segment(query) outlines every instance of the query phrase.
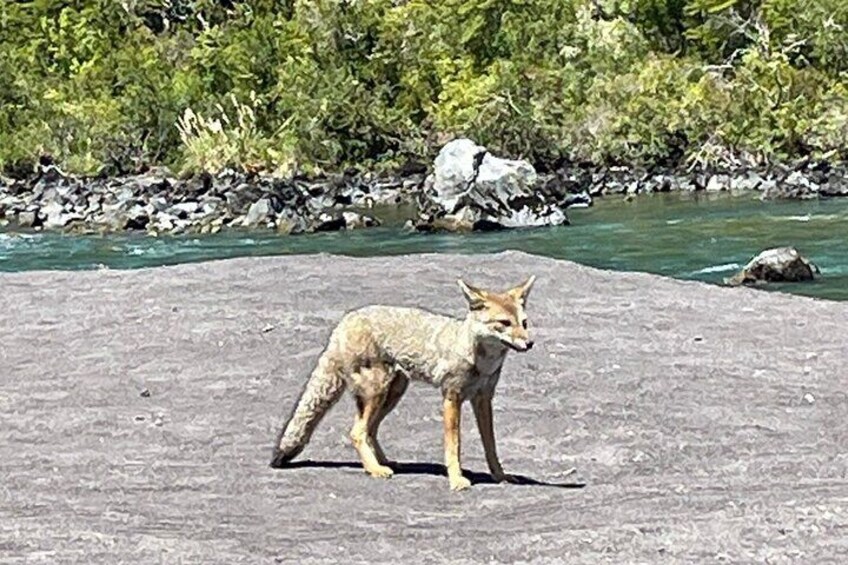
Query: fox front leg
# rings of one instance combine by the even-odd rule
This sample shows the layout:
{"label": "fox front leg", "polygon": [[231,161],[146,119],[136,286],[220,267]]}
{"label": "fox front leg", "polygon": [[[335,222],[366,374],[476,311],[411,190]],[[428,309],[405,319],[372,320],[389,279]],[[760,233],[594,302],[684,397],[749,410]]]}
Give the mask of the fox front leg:
{"label": "fox front leg", "polygon": [[472,398],[472,404],[478,428],[481,438],[488,467],[492,476],[496,482],[514,482],[513,478],[505,473],[500,462],[497,454],[493,423],[492,398],[493,396],[491,391],[481,391]]}
{"label": "fox front leg", "polygon": [[469,480],[462,475],[460,460],[460,429],[461,399],[457,393],[447,393],[444,398],[443,407],[445,461],[450,487],[454,491],[467,489],[471,484]]}

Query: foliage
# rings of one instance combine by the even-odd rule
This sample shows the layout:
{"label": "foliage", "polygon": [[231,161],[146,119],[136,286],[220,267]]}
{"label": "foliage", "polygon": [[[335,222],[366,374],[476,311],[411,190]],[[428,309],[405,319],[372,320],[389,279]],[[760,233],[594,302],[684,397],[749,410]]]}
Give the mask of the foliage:
{"label": "foliage", "polygon": [[847,156],[848,123],[848,4],[840,0],[523,0],[311,0],[65,0],[27,0],[0,4],[0,168],[17,168],[48,154],[69,170],[85,173],[130,171],[144,165],[164,164],[190,172],[228,167],[265,168],[285,172],[400,165],[407,160],[428,160],[449,138],[465,134],[496,151],[548,164],[562,158],[647,165],[682,162],[721,163],[733,154],[749,154],[768,161],[808,156]]}

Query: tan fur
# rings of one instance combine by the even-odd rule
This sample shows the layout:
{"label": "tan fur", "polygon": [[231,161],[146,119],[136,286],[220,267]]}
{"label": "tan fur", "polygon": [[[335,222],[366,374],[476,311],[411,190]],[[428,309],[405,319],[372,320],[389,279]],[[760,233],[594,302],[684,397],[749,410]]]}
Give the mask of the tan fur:
{"label": "tan fur", "polygon": [[357,412],[350,436],[366,472],[378,478],[393,475],[377,437],[380,424],[402,397],[410,380],[426,382],[441,388],[443,400],[445,463],[451,488],[458,491],[471,484],[462,475],[460,461],[460,423],[462,402],[471,400],[490,472],[497,481],[510,480],[501,467],[496,450],[492,419],[492,399],[508,349],[527,352],[532,346],[524,312],[525,302],[536,277],[530,277],[525,283],[502,293],[486,291],[458,281],[469,305],[467,316],[461,320],[414,308],[378,305],[369,306],[347,313],[336,327],[291,415],[278,436],[271,465],[280,468],[302,451],[322,417],[339,398],[346,386],[356,398]]}

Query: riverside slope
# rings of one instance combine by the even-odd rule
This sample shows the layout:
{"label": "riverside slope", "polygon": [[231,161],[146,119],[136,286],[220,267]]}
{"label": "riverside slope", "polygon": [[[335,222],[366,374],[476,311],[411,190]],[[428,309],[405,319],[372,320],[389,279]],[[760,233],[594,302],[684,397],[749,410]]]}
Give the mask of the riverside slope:
{"label": "riverside slope", "polygon": [[[848,459],[844,453],[848,435],[845,333],[848,305],[740,288],[730,289],[639,274],[608,272],[515,252],[484,256],[439,255],[357,259],[321,255],[240,259],[133,271],[35,272],[0,275],[0,362],[3,368],[0,384],[0,552],[3,562],[361,563],[620,562],[844,562],[848,555]],[[467,493],[450,493],[443,471],[438,391],[414,384],[382,428],[381,439],[388,456],[403,463],[399,474],[387,482],[363,474],[347,437],[354,406],[347,394],[322,423],[295,469],[273,470],[268,465],[272,443],[335,323],[345,310],[374,302],[424,306],[440,312],[462,314],[464,303],[455,278],[504,287],[532,273],[539,277],[527,306],[537,348],[508,358],[495,402],[495,429],[505,470],[526,477],[526,485],[488,485],[482,450],[469,408],[463,411],[463,466],[476,484]]]}

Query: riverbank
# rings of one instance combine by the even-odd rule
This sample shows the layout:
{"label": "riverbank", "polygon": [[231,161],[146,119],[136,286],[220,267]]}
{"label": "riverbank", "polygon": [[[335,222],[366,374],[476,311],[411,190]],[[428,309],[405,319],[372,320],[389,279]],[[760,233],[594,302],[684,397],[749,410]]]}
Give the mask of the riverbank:
{"label": "riverbank", "polygon": [[[210,563],[284,562],[313,563],[343,555],[347,561],[381,563],[449,558],[458,563],[523,560],[597,563],[613,554],[622,562],[678,561],[837,561],[848,522],[843,441],[848,432],[842,368],[848,363],[843,337],[848,305],[629,273],[615,273],[513,252],[486,256],[439,255],[360,259],[325,256],[239,259],[143,270],[0,274],[0,339],[5,379],[0,379],[0,455],[6,494],[0,506],[0,534],[8,561],[77,562],[183,560]],[[458,496],[444,486],[438,392],[414,385],[383,426],[383,445],[390,458],[404,463],[391,481],[371,480],[360,471],[347,437],[353,406],[347,397],[324,420],[303,455],[304,467],[278,471],[268,468],[270,443],[341,312],[371,301],[423,306],[455,314],[465,307],[454,280],[463,275],[482,285],[505,286],[532,272],[539,277],[527,308],[537,345],[529,354],[509,357],[495,402],[495,427],[505,469],[526,478],[523,485],[488,485],[482,450],[471,418],[463,422],[463,466],[477,485]]]}
{"label": "riverbank", "polygon": [[[436,228],[457,231],[497,228],[491,222],[441,221],[429,214],[430,208],[444,205],[433,193],[433,168],[419,165],[390,174],[352,173],[311,178],[242,173],[230,170],[216,175],[202,175],[179,179],[166,169],[152,169],[137,175],[97,178],[68,176],[53,164],[43,164],[34,174],[16,179],[0,177],[0,225],[16,228],[83,233],[143,232],[152,235],[194,233],[207,234],[232,228],[295,234],[359,229],[406,221],[414,229],[432,231]],[[524,203],[530,193],[535,202],[512,212],[511,223],[530,226],[548,223],[533,209],[541,207],[562,217],[553,224],[568,223],[566,211],[574,206],[592,206],[594,198],[670,192],[756,192],[765,200],[826,198],[848,196],[848,166],[805,162],[761,168],[743,166],[721,171],[690,171],[675,169],[651,172],[625,167],[600,167],[584,164],[553,165],[551,170],[537,173],[528,162],[498,160],[508,164],[516,163],[530,170],[527,180],[517,184],[516,174],[497,164],[493,184],[474,204],[474,208],[502,208],[510,191],[519,190],[512,199]],[[450,164],[451,173],[465,165]]]}

